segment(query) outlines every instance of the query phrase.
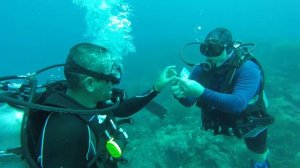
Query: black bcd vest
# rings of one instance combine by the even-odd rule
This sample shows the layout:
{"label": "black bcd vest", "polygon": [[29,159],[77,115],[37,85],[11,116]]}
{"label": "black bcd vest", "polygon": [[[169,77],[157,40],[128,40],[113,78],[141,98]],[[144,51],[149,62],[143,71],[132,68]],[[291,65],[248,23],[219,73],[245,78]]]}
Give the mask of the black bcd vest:
{"label": "black bcd vest", "polygon": [[[122,161],[126,162],[126,159],[122,158],[118,159],[110,159],[109,163],[107,163],[107,159],[108,161],[110,156],[109,156],[105,148],[106,140],[107,142],[107,137],[105,134],[105,130],[108,130],[111,134],[111,125],[110,121],[111,119],[118,127],[119,123],[132,123],[131,119],[127,119],[116,121],[111,112],[107,117],[104,122],[100,124],[94,120],[94,122],[89,121],[93,115],[86,115],[74,114],[81,120],[87,124],[91,129],[95,136],[97,145],[97,152],[93,158],[90,162],[88,167],[95,167],[96,161],[100,160],[104,168],[117,168],[117,161]],[[65,92],[67,88],[65,81],[61,81],[48,85],[46,91],[37,96],[36,101],[39,104],[47,105],[56,107],[74,109],[85,109],[77,103],[76,103],[65,95]],[[39,145],[39,137],[45,122],[47,118],[51,112],[43,111],[33,111],[28,115],[30,115],[27,128],[28,138],[31,143],[29,143],[29,149],[31,154],[33,158],[38,158],[39,152],[36,146]]]}

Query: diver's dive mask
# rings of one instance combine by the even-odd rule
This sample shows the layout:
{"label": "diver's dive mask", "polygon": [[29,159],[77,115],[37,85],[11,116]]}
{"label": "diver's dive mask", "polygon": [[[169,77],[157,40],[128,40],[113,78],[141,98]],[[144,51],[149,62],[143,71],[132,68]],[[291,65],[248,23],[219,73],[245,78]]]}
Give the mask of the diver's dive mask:
{"label": "diver's dive mask", "polygon": [[[254,43],[250,43],[232,42],[225,43],[221,41],[218,39],[212,38],[208,38],[210,39],[206,39],[203,43],[199,42],[194,42],[186,43],[182,48],[180,51],[180,57],[182,61],[186,64],[190,66],[201,66],[204,70],[208,71],[217,67],[216,63],[213,62],[208,60],[201,63],[195,63],[185,58],[184,54],[183,53],[184,49],[188,46],[195,45],[199,45],[200,50],[201,54],[207,57],[208,58],[216,57],[220,56],[225,49],[226,49],[228,55],[229,54],[235,52],[242,52],[242,55],[246,55],[252,52],[254,49],[256,45]],[[249,46],[253,46],[248,51],[247,47]]]}
{"label": "diver's dive mask", "polygon": [[75,73],[87,75],[97,79],[103,80],[107,82],[107,83],[111,82],[113,84],[119,84],[121,80],[122,73],[121,72],[121,68],[119,68],[117,69],[118,73],[118,75],[108,74],[101,73],[90,70],[83,67],[75,63],[71,64],[73,65],[65,65],[65,71],[71,73]]}
{"label": "diver's dive mask", "polygon": [[210,40],[205,40],[203,44],[202,42],[200,45],[200,51],[202,55],[209,57],[216,57],[220,55],[221,55],[221,54],[227,46],[227,44],[225,44],[221,41],[217,39],[208,39]]}

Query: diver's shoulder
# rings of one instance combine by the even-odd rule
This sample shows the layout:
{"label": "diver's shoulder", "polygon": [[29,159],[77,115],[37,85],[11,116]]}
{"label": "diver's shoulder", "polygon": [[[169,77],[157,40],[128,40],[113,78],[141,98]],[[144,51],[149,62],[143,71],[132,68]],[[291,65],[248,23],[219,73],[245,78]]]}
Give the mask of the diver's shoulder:
{"label": "diver's shoulder", "polygon": [[[49,117],[50,120],[58,125],[62,125],[60,124],[64,123],[64,125],[80,125],[84,126],[86,125],[79,116],[72,114],[64,114],[55,112],[51,114],[51,117]],[[65,123],[67,122],[68,124]]]}
{"label": "diver's shoulder", "polygon": [[241,67],[241,68],[245,69],[243,68],[248,69],[259,69],[259,66],[256,64],[258,63],[256,63],[252,60],[248,60],[246,61],[245,61]]}

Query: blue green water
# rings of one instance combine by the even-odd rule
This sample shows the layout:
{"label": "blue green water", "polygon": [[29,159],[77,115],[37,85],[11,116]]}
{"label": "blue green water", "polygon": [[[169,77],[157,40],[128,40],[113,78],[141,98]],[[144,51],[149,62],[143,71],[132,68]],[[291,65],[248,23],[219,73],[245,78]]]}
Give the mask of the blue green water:
{"label": "blue green water", "polygon": [[[234,40],[240,40],[246,42],[255,42],[257,46],[253,53],[261,61],[265,68],[267,76],[267,90],[270,101],[270,112],[277,118],[276,123],[270,130],[269,144],[271,153],[270,158],[273,167],[288,167],[295,168],[300,166],[300,144],[298,140],[299,136],[299,111],[300,101],[299,78],[297,73],[300,69],[299,61],[300,53],[300,0],[267,0],[263,1],[259,0],[228,1],[218,0],[191,0],[187,1],[173,0],[154,0],[150,1],[140,0],[124,0],[131,8],[131,14],[128,18],[131,23],[129,35],[133,37],[132,43],[135,47],[136,52],[130,52],[123,56],[123,61],[125,73],[121,86],[127,90],[131,95],[141,92],[151,86],[160,71],[167,65],[177,65],[178,72],[184,65],[179,58],[179,52],[184,43],[203,39],[210,30],[216,27],[225,27],[232,31]],[[70,0],[32,0],[28,1],[20,0],[10,1],[1,0],[0,5],[0,49],[1,53],[0,70],[0,75],[25,74],[52,64],[63,63],[70,47],[77,43],[95,41],[94,37],[86,36],[88,31],[87,9],[77,6]],[[136,115],[136,126],[127,128],[134,144],[144,140],[149,147],[142,147],[141,150],[149,151],[148,158],[132,158],[137,150],[133,145],[128,147],[128,157],[130,161],[127,167],[220,167],[220,163],[225,162],[224,167],[246,167],[242,143],[235,145],[233,149],[222,147],[239,141],[224,139],[217,140],[208,134],[203,139],[208,151],[199,151],[190,156],[188,150],[194,146],[187,142],[192,142],[191,138],[182,138],[185,132],[199,134],[200,120],[200,115],[197,109],[185,109],[172,98],[171,91],[167,89],[156,99],[169,109],[169,116],[163,121],[158,120],[144,111]],[[146,133],[154,133],[158,136],[165,136],[165,145],[154,138],[150,138]],[[143,123],[145,117],[149,118],[149,124]],[[175,130],[168,136],[164,133],[171,130]],[[176,149],[171,150],[173,141]],[[197,150],[205,150],[200,146]],[[136,135],[135,132],[144,132]],[[243,156],[241,160],[237,155]],[[166,151],[170,151],[168,157]],[[179,141],[183,144],[174,143]],[[153,155],[157,156],[149,159]],[[216,155],[215,159],[212,155]]]}

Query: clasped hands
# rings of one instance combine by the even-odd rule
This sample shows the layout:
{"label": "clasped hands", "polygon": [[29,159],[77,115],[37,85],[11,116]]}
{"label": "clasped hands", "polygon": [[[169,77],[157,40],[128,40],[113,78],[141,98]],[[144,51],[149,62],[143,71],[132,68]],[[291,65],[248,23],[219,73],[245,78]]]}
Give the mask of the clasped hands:
{"label": "clasped hands", "polygon": [[176,70],[175,71],[176,66],[168,66],[163,70],[158,79],[154,85],[154,89],[159,92],[167,85],[171,83],[172,83],[172,90],[175,97],[179,99],[182,98],[189,96],[197,97],[197,98],[201,96],[202,95],[204,91],[204,87],[196,81],[184,78],[178,77]]}

